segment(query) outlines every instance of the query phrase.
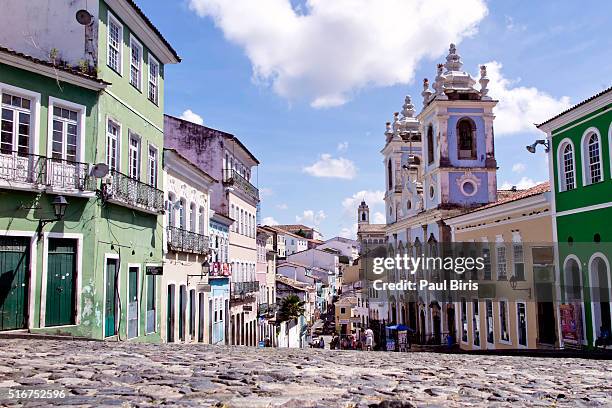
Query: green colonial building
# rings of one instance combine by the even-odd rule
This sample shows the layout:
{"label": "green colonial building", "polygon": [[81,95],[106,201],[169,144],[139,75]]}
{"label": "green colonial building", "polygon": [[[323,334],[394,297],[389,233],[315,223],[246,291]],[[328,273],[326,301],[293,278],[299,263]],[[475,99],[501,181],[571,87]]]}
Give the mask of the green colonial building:
{"label": "green colonial building", "polygon": [[143,341],[160,341],[160,302],[164,204],[162,183],[164,72],[165,65],[180,62],[179,56],[132,0],[105,0],[90,2],[64,2],[5,0],[0,18],[0,85],[1,107],[0,170],[0,331],[29,331],[33,333],[69,335],[99,339],[137,339]]}
{"label": "green colonial building", "polygon": [[538,126],[540,130],[546,132],[549,145],[549,170],[554,200],[552,204],[554,236],[558,244],[558,266],[560,333],[565,346],[593,346],[601,344],[605,335],[611,331],[612,291],[611,269],[612,253],[612,88],[608,88]]}

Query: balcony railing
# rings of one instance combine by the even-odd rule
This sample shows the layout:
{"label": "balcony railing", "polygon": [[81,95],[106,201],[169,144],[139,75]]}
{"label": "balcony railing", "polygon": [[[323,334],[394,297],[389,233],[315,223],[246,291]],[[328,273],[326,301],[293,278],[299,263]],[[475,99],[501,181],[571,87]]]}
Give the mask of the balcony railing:
{"label": "balcony railing", "polygon": [[179,252],[187,252],[199,254],[206,254],[209,250],[209,237],[180,228],[170,226],[167,228],[168,248],[171,250]]}
{"label": "balcony railing", "polygon": [[259,193],[258,189],[254,186],[245,178],[239,174],[236,170],[230,169],[223,169],[223,182],[226,184],[230,184],[236,186],[243,192],[254,200],[259,201]]}
{"label": "balcony railing", "polygon": [[235,282],[231,283],[231,291],[232,297],[243,297],[255,293],[259,291],[259,281],[250,281],[248,282]]}
{"label": "balcony railing", "polygon": [[162,191],[150,185],[128,176],[116,170],[111,170],[109,182],[105,186],[105,190],[106,199],[112,200],[121,205],[127,205],[138,209],[142,209],[146,211],[158,213],[163,213],[164,208],[163,195]]}
{"label": "balcony railing", "polygon": [[75,191],[95,191],[95,179],[89,175],[90,164],[46,157],[27,153],[21,153],[13,151],[0,151],[0,179],[35,189],[49,188],[66,192]]}

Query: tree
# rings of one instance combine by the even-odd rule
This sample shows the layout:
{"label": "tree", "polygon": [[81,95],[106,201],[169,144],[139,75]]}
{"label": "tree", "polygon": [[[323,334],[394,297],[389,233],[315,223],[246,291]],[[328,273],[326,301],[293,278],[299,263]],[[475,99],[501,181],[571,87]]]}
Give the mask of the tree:
{"label": "tree", "polygon": [[296,319],[304,315],[305,311],[304,304],[305,306],[305,301],[301,301],[299,297],[295,294],[291,294],[281,300],[281,303],[279,309],[279,322],[290,321]]}

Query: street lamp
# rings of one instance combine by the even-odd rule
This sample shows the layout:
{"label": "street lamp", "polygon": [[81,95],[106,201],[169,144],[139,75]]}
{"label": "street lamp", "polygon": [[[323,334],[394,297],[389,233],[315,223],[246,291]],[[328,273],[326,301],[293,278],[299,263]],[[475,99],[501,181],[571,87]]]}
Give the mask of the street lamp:
{"label": "street lamp", "polygon": [[209,260],[205,260],[201,265],[202,271],[202,275],[203,275],[207,276],[210,272],[210,265],[208,261]]}
{"label": "street lamp", "polygon": [[548,140],[543,139],[539,139],[530,145],[526,146],[527,151],[531,153],[535,153],[536,151],[536,146],[540,144],[544,146],[545,147],[545,151],[547,154],[550,150],[550,144]]}
{"label": "street lamp", "polygon": [[52,202],[53,207],[56,220],[60,220],[64,218],[68,203],[64,196],[60,195],[56,196]]}
{"label": "street lamp", "polygon": [[38,227],[38,233],[39,239],[42,235],[42,231],[45,225],[49,223],[58,221],[62,220],[65,216],[66,210],[69,204],[65,197],[61,195],[58,195],[52,200],[51,205],[52,203],[55,218],[51,219],[40,219]]}

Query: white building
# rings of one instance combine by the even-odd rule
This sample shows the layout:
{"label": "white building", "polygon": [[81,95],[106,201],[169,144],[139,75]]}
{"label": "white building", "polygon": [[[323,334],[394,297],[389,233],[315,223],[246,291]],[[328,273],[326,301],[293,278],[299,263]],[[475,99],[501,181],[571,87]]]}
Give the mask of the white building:
{"label": "white building", "polygon": [[356,260],[359,256],[359,243],[355,240],[350,239],[342,237],[334,237],[315,247],[322,250],[328,248],[337,250],[343,255],[347,257],[352,261]]}
{"label": "white building", "polygon": [[[208,276],[202,276],[202,264],[209,256],[209,237],[210,187],[216,180],[192,164],[175,150],[164,149],[164,179],[166,206],[167,210],[164,219],[164,272],[162,278],[162,309],[161,328],[162,338],[167,342],[210,342],[212,331],[210,316],[216,312],[211,294],[208,290]],[[228,301],[215,306],[220,309],[228,309]]]}

